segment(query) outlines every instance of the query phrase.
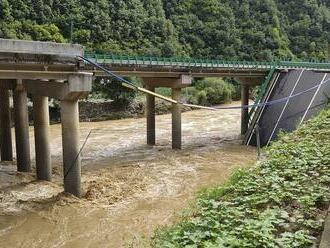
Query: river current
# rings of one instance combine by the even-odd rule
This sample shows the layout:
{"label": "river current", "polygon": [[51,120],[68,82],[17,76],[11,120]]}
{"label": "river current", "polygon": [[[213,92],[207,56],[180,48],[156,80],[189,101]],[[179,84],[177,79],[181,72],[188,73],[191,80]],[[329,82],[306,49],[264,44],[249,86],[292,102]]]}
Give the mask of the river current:
{"label": "river current", "polygon": [[[256,158],[256,152],[254,148],[241,145],[240,129],[240,110],[227,110],[217,111],[198,110],[184,113],[182,117],[183,129],[183,148],[180,152],[171,150],[171,115],[156,116],[157,147],[147,147],[146,142],[145,119],[129,119],[80,124],[82,144],[90,131],[92,133],[82,153],[82,185],[85,195],[81,200],[62,193],[61,126],[51,125],[51,140],[53,171],[53,182],[41,182],[35,180],[35,173],[17,173],[14,163],[0,163],[0,247],[148,247],[150,238],[156,229],[175,222],[179,218],[182,210],[188,207],[198,191],[205,187],[224,183],[234,169],[254,165]],[[31,154],[34,154],[33,126],[30,129]]]}

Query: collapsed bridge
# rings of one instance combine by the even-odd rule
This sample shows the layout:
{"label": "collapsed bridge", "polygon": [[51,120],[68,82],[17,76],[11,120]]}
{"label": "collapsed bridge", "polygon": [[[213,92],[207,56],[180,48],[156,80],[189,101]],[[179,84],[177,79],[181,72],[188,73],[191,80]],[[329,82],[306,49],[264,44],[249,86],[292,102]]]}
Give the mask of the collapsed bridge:
{"label": "collapsed bridge", "polygon": [[[330,63],[279,61],[268,62],[215,60],[183,58],[170,58],[127,56],[108,54],[85,53],[85,57],[92,68],[96,76],[112,76],[111,74],[126,76],[135,76],[142,77],[146,88],[154,93],[155,87],[171,87],[173,94],[172,98],[180,102],[180,89],[191,85],[191,78],[214,77],[227,77],[236,79],[241,85],[242,113],[241,118],[241,134],[245,136],[243,144],[252,145],[257,145],[256,128],[257,128],[261,146],[267,145],[276,138],[276,134],[281,130],[292,131],[301,123],[314,115],[328,103],[330,92]],[[148,143],[154,146],[155,142],[154,96],[150,94],[147,97],[147,125]],[[180,118],[177,113],[172,113],[173,125],[173,148],[181,148],[181,141],[177,138],[181,136],[181,131],[175,124],[175,120]],[[259,92],[255,104],[249,106],[249,89],[254,86],[259,86]],[[106,70],[102,70],[102,66],[111,70],[110,75]],[[195,106],[181,103],[182,105]],[[208,108],[215,110],[217,108]],[[194,106],[199,108],[204,107]]]}
{"label": "collapsed bridge", "polygon": [[[276,137],[281,130],[290,132],[294,130],[305,121],[316,115],[321,110],[328,105],[330,97],[330,75],[329,70],[292,69],[290,70],[275,70],[259,99],[260,107],[254,109],[250,116],[249,127],[245,136],[244,143],[248,145],[256,145],[258,140],[262,146],[269,145]],[[259,137],[256,137],[255,128],[258,128]],[[268,103],[277,103],[275,104],[266,104]]]}
{"label": "collapsed bridge", "polygon": [[[277,131],[284,128],[294,129],[293,122],[287,117],[294,115],[296,119],[308,120],[319,108],[325,105],[329,91],[329,84],[325,83],[329,77],[330,63],[284,62],[250,62],[164,58],[121,56],[85,53],[82,46],[67,44],[59,44],[48,42],[37,42],[0,39],[0,131],[1,161],[13,161],[13,156],[11,129],[12,123],[10,111],[10,96],[13,95],[13,100],[17,169],[18,171],[27,172],[31,170],[30,148],[28,132],[28,125],[27,94],[31,95],[33,103],[34,129],[36,153],[36,164],[37,180],[51,180],[51,162],[49,132],[48,98],[54,98],[61,102],[64,190],[77,196],[81,196],[80,177],[81,170],[79,140],[79,123],[78,100],[87,96],[91,90],[93,77],[114,77],[121,81],[123,86],[146,93],[147,144],[152,145],[156,144],[155,96],[161,98],[172,103],[172,149],[181,149],[182,145],[181,116],[181,89],[191,85],[193,78],[206,77],[229,77],[234,78],[241,83],[242,93],[242,105],[237,108],[242,108],[241,131],[245,136],[245,144],[254,144],[256,139],[255,134],[256,127],[260,126],[261,142],[265,145],[275,138]],[[249,107],[249,89],[254,86],[260,86],[259,96],[255,105]],[[156,87],[167,87],[172,89],[172,99],[154,93]],[[122,76],[136,76],[142,78],[144,83],[143,88],[137,87]],[[262,104],[277,99],[282,99],[281,104],[268,105]],[[307,91],[300,95],[301,99],[291,97],[302,91]],[[199,108],[214,109],[209,107],[194,106]],[[277,114],[277,119],[268,121]]]}

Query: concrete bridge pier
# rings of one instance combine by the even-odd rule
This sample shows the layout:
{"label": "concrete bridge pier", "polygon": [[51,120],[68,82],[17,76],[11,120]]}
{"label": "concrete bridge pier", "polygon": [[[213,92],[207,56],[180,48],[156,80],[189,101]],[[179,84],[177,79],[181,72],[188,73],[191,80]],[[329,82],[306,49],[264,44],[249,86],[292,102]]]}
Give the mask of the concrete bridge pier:
{"label": "concrete bridge pier", "polygon": [[11,128],[11,116],[10,107],[9,90],[3,87],[0,87],[0,137],[1,161],[12,161],[13,159],[12,141]]}
{"label": "concrete bridge pier", "polygon": [[87,73],[71,72],[66,75],[59,74],[55,76],[53,72],[50,76],[44,80],[26,80],[24,85],[33,96],[36,145],[37,173],[39,179],[50,180],[51,174],[51,164],[49,141],[49,120],[48,97],[54,98],[60,100],[61,113],[62,135],[63,166],[64,182],[64,191],[72,194],[78,197],[82,196],[81,187],[81,171],[79,137],[79,123],[78,100],[87,96],[91,89],[92,85],[92,73]]}
{"label": "concrete bridge pier", "polygon": [[[37,179],[51,180],[51,160],[49,126],[49,116],[48,97],[61,101],[62,138],[63,146],[64,186],[65,191],[79,197],[81,193],[80,179],[79,132],[78,100],[87,97],[92,88],[93,73],[81,72],[81,65],[75,57],[84,55],[83,47],[79,45],[15,40],[9,40],[1,39],[0,44],[0,86],[5,89],[13,90],[15,132],[17,165],[18,171],[27,172],[31,171],[28,115],[27,92],[33,96],[33,108]],[[5,148],[11,149],[10,140],[10,120],[8,98],[8,91],[0,90],[0,116],[2,159],[11,159],[11,150],[5,151]]]}
{"label": "concrete bridge pier", "polygon": [[[181,105],[177,104],[172,104],[172,149],[181,149],[182,147],[182,132],[181,113]],[[180,101],[181,97],[181,88],[172,88],[172,99],[178,101]]]}
{"label": "concrete bridge pier", "polygon": [[28,111],[27,100],[27,92],[24,88],[22,84],[22,80],[17,80],[17,85],[13,92],[14,110],[15,133],[16,147],[17,167],[18,171],[23,172],[30,172],[31,170],[30,148],[29,135]]}
{"label": "concrete bridge pier", "polygon": [[63,153],[63,161],[64,183],[64,191],[79,197],[81,194],[81,164],[79,152],[79,123],[78,100],[71,101],[67,100],[61,100],[61,113],[62,131]]}
{"label": "concrete bridge pier", "polygon": [[[242,108],[241,113],[241,134],[244,135],[245,135],[248,129],[249,123],[249,108]],[[241,85],[241,102],[242,106],[245,106],[249,104],[249,86],[247,85]]]}
{"label": "concrete bridge pier", "polygon": [[[241,84],[241,104],[242,106],[249,105],[249,93],[250,87],[261,85],[264,79],[264,77],[236,77],[238,78],[234,78]],[[249,126],[249,108],[242,108],[241,113],[241,135],[245,135],[248,130]]]}
{"label": "concrete bridge pier", "polygon": [[[181,89],[185,87],[190,86],[192,82],[192,77],[189,75],[181,75],[179,78],[175,77],[174,78],[162,77],[157,78],[151,77],[142,78],[146,89],[154,92],[156,87],[164,87],[172,89],[172,99],[180,102],[181,94]],[[172,149],[181,149],[182,145],[182,136],[181,113],[181,105],[176,104],[172,104]],[[146,111],[147,121],[147,142],[150,146],[155,144],[155,96],[147,95]]]}
{"label": "concrete bridge pier", "polygon": [[48,97],[35,95],[33,97],[33,113],[34,127],[35,143],[36,165],[36,172],[38,180],[42,180],[51,181],[51,174],[52,176],[51,167],[50,140],[49,119],[49,114]]}
{"label": "concrete bridge pier", "polygon": [[[155,97],[151,95],[147,94],[146,97],[146,108],[147,128],[147,144],[152,146],[156,144],[156,132],[155,128],[156,128],[155,109]],[[150,91],[155,92],[155,87],[150,85],[146,85],[146,89]]]}

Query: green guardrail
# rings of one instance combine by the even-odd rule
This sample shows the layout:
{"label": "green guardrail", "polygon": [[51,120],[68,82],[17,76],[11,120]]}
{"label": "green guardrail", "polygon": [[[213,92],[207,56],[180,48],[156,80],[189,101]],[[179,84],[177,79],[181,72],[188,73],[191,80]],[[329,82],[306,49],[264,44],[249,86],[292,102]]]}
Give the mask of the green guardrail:
{"label": "green guardrail", "polygon": [[98,63],[104,64],[127,65],[137,65],[160,66],[173,66],[196,67],[214,68],[219,67],[228,67],[240,69],[241,68],[250,68],[270,70],[275,67],[278,68],[299,68],[322,69],[330,69],[330,62],[321,62],[287,61],[273,61],[269,62],[265,61],[233,61],[214,59],[213,60],[209,59],[182,58],[174,57],[170,58],[162,57],[153,57],[122,55],[117,55],[109,53],[103,53],[85,52],[85,57],[89,59],[94,59]]}
{"label": "green guardrail", "polygon": [[249,121],[252,121],[252,118],[254,114],[257,109],[258,104],[261,103],[263,97],[266,92],[268,86],[276,70],[276,66],[274,66],[269,72],[267,75],[265,79],[259,88],[259,92],[258,93],[255,101],[255,105],[253,106],[249,112]]}

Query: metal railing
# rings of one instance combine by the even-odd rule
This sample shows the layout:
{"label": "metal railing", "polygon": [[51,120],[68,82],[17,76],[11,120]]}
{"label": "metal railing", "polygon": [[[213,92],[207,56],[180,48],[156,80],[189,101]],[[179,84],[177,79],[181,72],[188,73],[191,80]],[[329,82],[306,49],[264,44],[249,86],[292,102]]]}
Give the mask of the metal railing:
{"label": "metal railing", "polygon": [[247,69],[255,69],[270,70],[273,68],[299,68],[322,69],[330,69],[330,62],[315,62],[293,61],[245,61],[210,59],[181,58],[175,57],[168,58],[164,57],[154,57],[122,55],[117,55],[109,53],[103,53],[85,52],[85,57],[94,61],[101,64],[109,64],[119,66],[135,65],[138,66],[147,66],[186,67],[218,68]]}
{"label": "metal railing", "polygon": [[[276,70],[276,67],[273,67],[269,72],[263,82],[259,87],[259,91],[255,100],[255,104],[260,104],[263,97],[272,78]],[[257,105],[254,105],[249,112],[249,122],[251,122],[254,115],[257,109]]]}

